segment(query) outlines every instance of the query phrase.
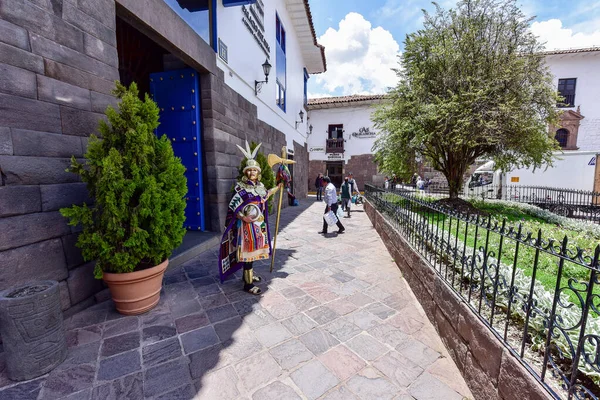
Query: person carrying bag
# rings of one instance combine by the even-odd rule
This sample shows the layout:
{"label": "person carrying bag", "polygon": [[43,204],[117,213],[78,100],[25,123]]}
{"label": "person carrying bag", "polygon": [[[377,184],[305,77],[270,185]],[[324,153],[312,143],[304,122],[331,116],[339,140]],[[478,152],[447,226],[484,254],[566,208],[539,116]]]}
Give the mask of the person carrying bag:
{"label": "person carrying bag", "polygon": [[[325,185],[324,196],[324,201],[326,202],[326,206],[324,214],[322,231],[319,232],[319,234],[327,234],[329,222],[333,222],[337,225],[339,234],[344,233],[345,229],[344,227],[336,215],[338,208],[336,187],[331,183],[330,177],[326,176],[323,179],[323,185]],[[330,213],[334,215],[328,214]]]}

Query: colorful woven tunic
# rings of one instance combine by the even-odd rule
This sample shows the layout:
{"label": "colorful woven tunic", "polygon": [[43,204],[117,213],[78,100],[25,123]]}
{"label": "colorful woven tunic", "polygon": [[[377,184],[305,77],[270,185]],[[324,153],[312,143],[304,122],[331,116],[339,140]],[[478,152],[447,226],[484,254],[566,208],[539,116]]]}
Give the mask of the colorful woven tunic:
{"label": "colorful woven tunic", "polygon": [[[245,177],[235,185],[235,193],[229,204],[226,222],[227,226],[222,238],[219,259],[221,281],[242,267],[243,263],[266,259],[270,257],[271,251],[270,234],[268,224],[268,213],[266,209],[266,201],[267,191],[264,185],[259,182],[255,184]],[[248,223],[236,218],[239,213],[255,218],[254,222]]]}

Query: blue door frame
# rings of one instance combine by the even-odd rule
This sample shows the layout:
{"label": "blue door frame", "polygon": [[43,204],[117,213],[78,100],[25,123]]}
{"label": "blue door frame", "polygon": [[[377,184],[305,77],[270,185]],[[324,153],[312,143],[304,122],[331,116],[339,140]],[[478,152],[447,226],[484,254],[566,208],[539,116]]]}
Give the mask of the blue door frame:
{"label": "blue door frame", "polygon": [[185,226],[187,230],[205,230],[206,222],[204,206],[202,134],[199,95],[200,89],[198,73],[192,69],[183,69],[150,74],[150,88],[152,96],[160,109],[160,125],[154,133],[159,136],[167,135],[172,144],[175,156],[180,158],[186,170],[188,192],[186,193]]}

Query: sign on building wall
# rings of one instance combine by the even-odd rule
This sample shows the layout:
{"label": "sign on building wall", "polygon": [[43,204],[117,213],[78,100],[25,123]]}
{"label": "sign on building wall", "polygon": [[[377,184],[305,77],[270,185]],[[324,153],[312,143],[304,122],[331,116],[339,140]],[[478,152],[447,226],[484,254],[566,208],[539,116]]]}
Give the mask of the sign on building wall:
{"label": "sign on building wall", "polygon": [[357,138],[372,138],[376,137],[376,133],[371,131],[369,127],[362,127],[360,128],[359,128],[358,132],[354,132],[350,135]]}
{"label": "sign on building wall", "polygon": [[343,160],[344,158],[342,153],[329,153],[327,156],[327,160]]}
{"label": "sign on building wall", "polygon": [[228,63],[228,51],[227,47],[221,39],[219,37],[218,42],[218,53],[220,58],[226,63]]}
{"label": "sign on building wall", "polygon": [[325,151],[325,147],[321,146],[311,146],[313,147],[309,147],[309,152],[315,152],[324,153]]}
{"label": "sign on building wall", "polygon": [[270,58],[270,46],[264,34],[265,30],[264,25],[264,3],[260,0],[255,1],[257,2],[248,7],[243,4],[242,9],[243,15],[242,20],[244,24],[250,32],[259,46],[268,58]]}

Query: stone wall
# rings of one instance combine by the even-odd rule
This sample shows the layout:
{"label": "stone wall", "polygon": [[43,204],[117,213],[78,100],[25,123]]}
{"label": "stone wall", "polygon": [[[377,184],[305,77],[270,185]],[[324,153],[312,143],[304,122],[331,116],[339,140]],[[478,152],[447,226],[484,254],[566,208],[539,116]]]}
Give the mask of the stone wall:
{"label": "stone wall", "polygon": [[324,175],[326,174],[326,162],[318,160],[310,160],[309,163],[307,182],[308,186],[307,187],[309,192],[315,192],[316,188],[315,187],[315,180],[318,174],[321,173]]}
{"label": "stone wall", "polygon": [[461,298],[457,296],[434,270],[403,238],[370,203],[366,202],[365,211],[424,309],[427,316],[435,327],[466,381],[475,398],[490,400],[539,400],[552,398],[548,393],[483,323]]}
{"label": "stone wall", "polygon": [[307,197],[308,193],[307,186],[303,183],[310,179],[309,170],[309,155],[307,146],[294,142],[294,159],[296,163],[293,168],[294,190],[294,195],[299,199],[303,199]]}
{"label": "stone wall", "polygon": [[[364,154],[362,155],[353,156],[345,163],[343,172],[344,174],[353,173],[358,185],[359,190],[363,191],[365,183],[374,183],[382,186],[384,181],[384,176],[378,172],[377,167],[372,154]],[[320,173],[326,174],[326,161],[316,160],[311,160],[309,163],[308,179],[307,179],[309,191],[314,192],[315,188],[314,183],[317,175]]]}
{"label": "stone wall", "polygon": [[115,102],[110,94],[115,80],[119,79],[115,27],[115,5],[113,0],[41,1],[12,0],[0,2],[0,289],[32,280],[50,279],[59,280],[63,310],[82,308],[94,302],[94,294],[102,288],[102,283],[93,278],[93,263],[84,264],[80,251],[75,247],[77,228],[69,227],[58,210],[62,207],[83,203],[87,198],[85,186],[76,175],[66,172],[70,156],[81,158],[86,150],[88,137],[94,133],[107,105]]}
{"label": "stone wall", "polygon": [[[231,190],[235,184],[242,155],[236,145],[244,146],[245,140],[263,143],[260,151],[266,154],[272,153],[280,155],[282,147],[286,145],[285,135],[281,132],[257,118],[257,107],[224,83],[224,73],[219,68],[217,75],[205,74],[201,76],[201,93],[203,128],[203,145],[207,168],[205,180],[207,197],[206,206],[210,220],[207,226],[211,231],[219,232],[224,230],[227,207],[231,197]],[[302,168],[301,163],[296,168]],[[284,207],[288,202],[283,201]]]}

